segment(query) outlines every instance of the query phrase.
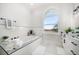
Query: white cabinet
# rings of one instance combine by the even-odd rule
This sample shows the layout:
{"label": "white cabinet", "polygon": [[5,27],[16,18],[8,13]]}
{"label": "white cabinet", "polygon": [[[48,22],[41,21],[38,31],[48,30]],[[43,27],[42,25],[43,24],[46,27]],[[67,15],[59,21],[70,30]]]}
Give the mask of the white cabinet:
{"label": "white cabinet", "polygon": [[71,54],[70,49],[71,51],[70,42],[71,41],[67,41],[70,39],[66,37],[65,39],[64,37],[64,41],[63,45],[65,52],[65,53],[70,55]]}
{"label": "white cabinet", "polygon": [[69,34],[64,34],[67,36],[63,37],[62,42],[63,40],[63,46],[66,53],[66,54],[71,55],[79,55],[79,39],[77,38],[72,38],[74,37],[67,35]]}

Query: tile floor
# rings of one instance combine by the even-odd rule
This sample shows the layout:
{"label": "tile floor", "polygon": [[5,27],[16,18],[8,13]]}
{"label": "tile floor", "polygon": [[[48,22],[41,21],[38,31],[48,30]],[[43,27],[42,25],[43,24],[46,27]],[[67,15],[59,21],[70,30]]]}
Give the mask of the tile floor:
{"label": "tile floor", "polygon": [[65,54],[64,49],[63,49],[61,40],[59,36],[55,34],[50,34],[53,32],[44,32],[43,35],[44,33],[43,38],[43,39],[40,45],[34,50],[32,54],[35,55],[64,55]]}

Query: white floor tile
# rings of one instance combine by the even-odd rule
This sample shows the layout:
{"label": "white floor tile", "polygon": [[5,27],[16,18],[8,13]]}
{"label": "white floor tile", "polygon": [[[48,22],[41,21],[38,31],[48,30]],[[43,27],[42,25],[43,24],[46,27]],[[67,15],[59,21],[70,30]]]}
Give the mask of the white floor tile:
{"label": "white floor tile", "polygon": [[45,51],[46,48],[45,47],[40,45],[41,46],[38,46],[32,54],[35,55],[43,55]]}
{"label": "white floor tile", "polygon": [[60,36],[59,38],[57,35],[53,35],[49,33],[49,34],[46,33],[45,35],[44,33],[43,40],[39,46],[34,50],[32,54],[35,55],[64,55],[65,53],[63,48],[62,47]]}
{"label": "white floor tile", "polygon": [[61,47],[57,47],[57,54],[60,55],[65,55],[65,52],[63,48]]}

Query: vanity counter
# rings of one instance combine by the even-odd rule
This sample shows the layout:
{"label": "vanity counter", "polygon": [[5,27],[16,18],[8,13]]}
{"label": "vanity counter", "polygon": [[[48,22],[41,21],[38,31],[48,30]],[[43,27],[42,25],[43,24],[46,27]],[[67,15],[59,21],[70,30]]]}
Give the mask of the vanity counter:
{"label": "vanity counter", "polygon": [[30,44],[40,38],[40,36],[32,35],[30,36],[24,36],[17,39],[11,40],[11,38],[7,39],[0,44],[0,46],[6,53],[6,54],[10,55],[11,54],[24,47]]}

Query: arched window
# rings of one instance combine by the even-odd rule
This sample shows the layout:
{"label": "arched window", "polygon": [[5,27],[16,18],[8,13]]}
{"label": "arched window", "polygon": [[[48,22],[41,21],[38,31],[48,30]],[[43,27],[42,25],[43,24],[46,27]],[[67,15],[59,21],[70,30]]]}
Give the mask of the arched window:
{"label": "arched window", "polygon": [[58,31],[58,24],[59,18],[57,14],[52,10],[48,10],[50,11],[47,11],[45,16],[43,24],[45,26],[43,26],[45,30],[54,30]]}

